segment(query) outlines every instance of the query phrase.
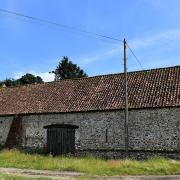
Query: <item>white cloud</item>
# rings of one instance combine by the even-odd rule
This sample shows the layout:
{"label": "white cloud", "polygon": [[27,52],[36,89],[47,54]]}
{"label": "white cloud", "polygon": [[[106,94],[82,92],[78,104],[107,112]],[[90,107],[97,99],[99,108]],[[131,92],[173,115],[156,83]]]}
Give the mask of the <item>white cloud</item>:
{"label": "white cloud", "polygon": [[[36,76],[40,76],[43,80],[45,82],[53,81],[54,79],[54,74],[47,72],[41,72],[29,71],[28,73],[32,74]],[[21,77],[27,73],[28,72],[17,72],[15,73],[14,74],[14,78],[17,79]]]}
{"label": "white cloud", "polygon": [[[172,62],[172,57],[171,59],[167,57],[166,58],[159,56],[156,57],[155,55],[146,52],[147,48],[151,47],[155,49],[157,49],[159,45],[161,45],[165,43],[169,47],[172,45],[177,45],[177,43],[180,43],[180,29],[172,29],[167,31],[151,34],[146,36],[133,39],[128,41],[130,45],[130,46],[135,52],[136,53],[138,49],[145,48],[145,51],[141,51],[147,53],[143,56],[147,57],[146,60],[145,66],[148,68],[157,66],[159,67],[162,65],[171,66],[171,62],[172,64],[178,64],[175,62],[178,62],[178,58],[174,57],[173,56],[174,61]],[[105,61],[108,58],[114,58],[119,56],[119,54],[122,54],[123,49],[123,45],[122,47],[118,46],[114,47],[113,45],[113,47],[99,52],[96,54],[92,55],[92,56],[88,55],[85,57],[76,58],[81,60],[77,63],[84,66],[90,65],[89,64],[101,61]],[[29,71],[28,73],[34,74],[34,75],[42,77],[42,79],[46,82],[55,80],[54,79],[54,74],[50,74],[49,72],[43,72]],[[18,72],[14,73],[14,78],[17,79],[21,77],[23,75],[27,73],[25,72]],[[139,54],[136,55],[139,57]],[[163,49],[164,51],[164,47],[162,47]]]}
{"label": "white cloud", "polygon": [[110,57],[115,55],[119,53],[120,49],[120,47],[115,47],[117,48],[113,48],[105,51],[102,51],[94,55],[83,58],[79,58],[83,60],[80,60],[79,63],[81,65],[87,65],[92,63],[98,61],[106,60],[107,57]]}
{"label": "white cloud", "polygon": [[[172,42],[174,43],[179,43],[180,41],[180,29],[173,29],[153,34],[143,37],[136,39],[138,38],[133,39],[128,41],[130,46],[133,50],[136,50],[141,48],[145,48],[152,47],[158,49],[160,46],[162,49],[162,44],[170,45],[168,44]],[[121,47],[112,47],[112,49],[102,51],[98,53],[91,56],[88,55],[87,57],[79,58],[77,59],[83,59],[79,61],[80,65],[87,65],[96,62],[104,60],[108,60],[106,59],[109,58],[115,57],[120,54],[120,50],[122,53],[123,48]],[[149,58],[149,55],[148,56]]]}
{"label": "white cloud", "polygon": [[173,29],[163,32],[158,33],[149,35],[150,36],[143,37],[136,39],[130,41],[130,44],[132,48],[136,49],[143,48],[151,46],[153,46],[163,43],[167,43],[171,41],[175,40],[174,43],[180,40],[180,29]]}
{"label": "white cloud", "polygon": [[41,72],[39,73],[34,73],[34,75],[39,76],[46,82],[53,81],[54,79],[54,74],[47,72]]}

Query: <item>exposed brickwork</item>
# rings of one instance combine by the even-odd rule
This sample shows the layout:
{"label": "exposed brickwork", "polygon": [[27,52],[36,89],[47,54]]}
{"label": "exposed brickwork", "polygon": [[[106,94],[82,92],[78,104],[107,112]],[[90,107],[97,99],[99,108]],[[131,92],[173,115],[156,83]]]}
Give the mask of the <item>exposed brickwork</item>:
{"label": "exposed brickwork", "polygon": [[22,146],[23,129],[22,124],[22,117],[20,116],[15,116],[11,124],[8,134],[5,145],[5,147],[11,149],[11,148],[20,147]]}
{"label": "exposed brickwork", "polygon": [[4,147],[7,139],[10,128],[14,117],[12,116],[10,117],[0,117],[0,148]]}
{"label": "exposed brickwork", "polygon": [[[64,80],[57,82],[24,86],[13,88],[0,88],[0,115],[38,113],[67,112],[97,111],[104,110],[122,109],[124,106],[124,74],[115,74],[113,75],[107,75],[94,77],[69,80]],[[150,70],[128,73],[128,80],[129,108],[147,108],[180,106],[180,65],[175,67],[165,68]]]}

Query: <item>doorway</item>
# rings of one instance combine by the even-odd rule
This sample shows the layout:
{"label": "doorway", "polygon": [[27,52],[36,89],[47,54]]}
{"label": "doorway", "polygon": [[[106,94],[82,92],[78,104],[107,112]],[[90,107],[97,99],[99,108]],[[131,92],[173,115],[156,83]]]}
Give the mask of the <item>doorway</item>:
{"label": "doorway", "polygon": [[64,124],[55,124],[47,126],[43,127],[46,129],[47,129],[47,152],[50,153],[55,156],[57,155],[61,155],[74,154],[75,152],[75,129],[79,128],[77,127],[79,126]]}

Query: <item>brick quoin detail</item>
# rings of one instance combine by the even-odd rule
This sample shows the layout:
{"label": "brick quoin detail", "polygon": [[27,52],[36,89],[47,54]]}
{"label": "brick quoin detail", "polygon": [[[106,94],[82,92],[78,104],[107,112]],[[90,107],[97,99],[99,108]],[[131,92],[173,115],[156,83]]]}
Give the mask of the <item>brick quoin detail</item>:
{"label": "brick quoin detail", "polygon": [[23,134],[22,127],[22,117],[17,115],[16,115],[13,120],[11,124],[11,125],[7,138],[5,145],[6,148],[11,149],[15,147],[20,146],[22,142],[22,132]]}

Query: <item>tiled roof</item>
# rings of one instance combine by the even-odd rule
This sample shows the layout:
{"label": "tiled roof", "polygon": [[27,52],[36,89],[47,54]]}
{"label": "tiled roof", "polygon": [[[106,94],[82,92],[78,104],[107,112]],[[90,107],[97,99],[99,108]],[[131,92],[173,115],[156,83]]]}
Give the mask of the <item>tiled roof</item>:
{"label": "tiled roof", "polygon": [[[123,85],[124,83],[123,74],[114,74],[110,75],[106,75],[87,78],[68,80],[63,80],[56,82],[23,86],[12,88],[0,88],[0,115],[4,115],[34,113],[42,113],[65,112],[75,112],[99,110],[105,110],[122,109],[124,102],[124,92]],[[133,72],[128,73],[128,84],[129,108],[148,108],[165,107],[180,106],[180,66],[176,66],[174,67],[164,68],[141,71]]]}

